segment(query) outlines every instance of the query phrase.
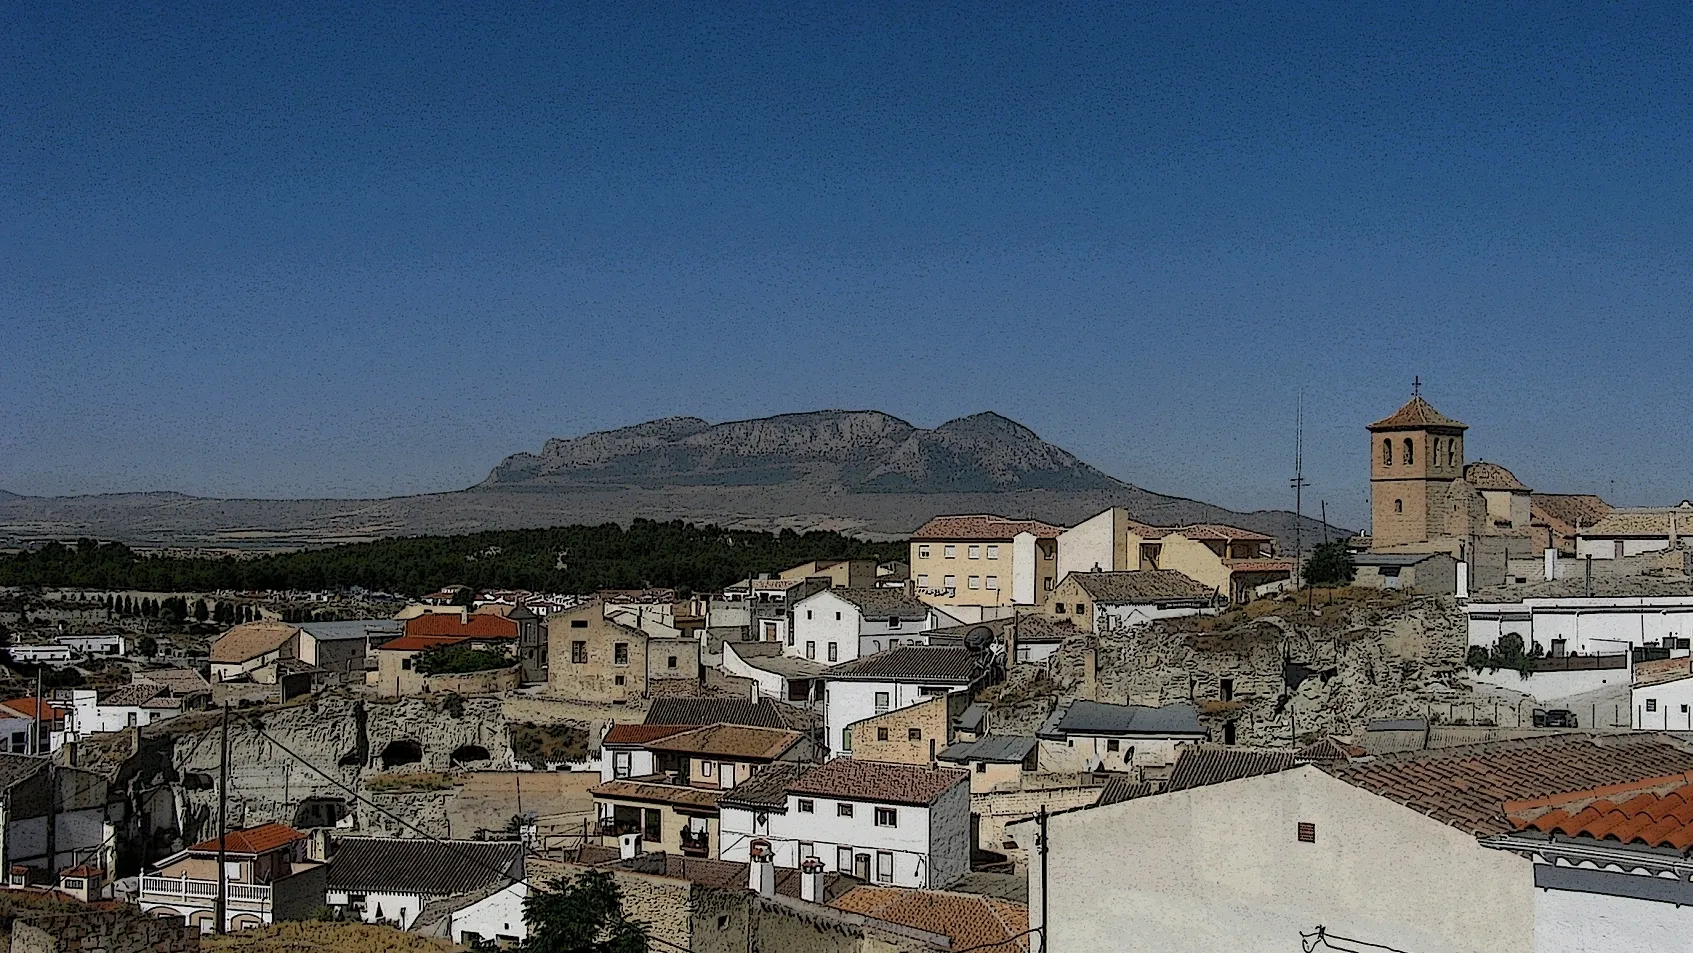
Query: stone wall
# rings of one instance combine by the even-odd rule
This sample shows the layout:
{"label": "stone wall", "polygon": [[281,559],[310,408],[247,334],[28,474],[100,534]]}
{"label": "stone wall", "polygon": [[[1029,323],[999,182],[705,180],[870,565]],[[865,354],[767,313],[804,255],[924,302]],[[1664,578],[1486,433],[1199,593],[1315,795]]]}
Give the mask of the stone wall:
{"label": "stone wall", "polygon": [[429,676],[422,679],[422,691],[427,694],[487,695],[514,691],[520,686],[522,677],[522,665],[515,665],[508,668],[493,671],[446,675]]}
{"label": "stone wall", "polygon": [[185,926],[181,917],[161,917],[144,914],[136,907],[125,906],[113,909],[98,909],[66,914],[40,914],[20,918],[12,922],[11,953],[196,953],[200,948],[200,932]]}
{"label": "stone wall", "polygon": [[[853,756],[863,760],[922,765],[931,764],[933,755],[946,748],[949,724],[948,711],[948,696],[937,696],[918,704],[852,723]],[[887,732],[887,740],[879,740],[882,731]],[[918,733],[915,739],[910,736],[914,728]]]}
{"label": "stone wall", "polygon": [[1021,860],[1021,852],[1004,846],[1010,839],[1004,831],[1008,824],[1036,816],[1043,805],[1051,812],[1092,805],[1098,800],[1102,787],[1094,785],[1039,790],[975,794],[971,795],[971,813],[978,818],[977,846],[985,850],[1006,852]]}

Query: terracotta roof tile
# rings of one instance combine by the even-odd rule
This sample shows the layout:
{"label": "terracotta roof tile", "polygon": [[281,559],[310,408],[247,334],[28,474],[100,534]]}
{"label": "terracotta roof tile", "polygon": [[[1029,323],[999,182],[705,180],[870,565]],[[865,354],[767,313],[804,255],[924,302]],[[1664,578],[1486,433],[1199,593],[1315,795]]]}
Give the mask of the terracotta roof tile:
{"label": "terracotta roof tile", "polygon": [[1273,537],[1252,531],[1222,524],[1193,524],[1187,526],[1179,527],[1169,531],[1193,540],[1227,540],[1273,542]]}
{"label": "terracotta roof tile", "polygon": [[1565,793],[1544,798],[1509,802],[1504,806],[1510,822],[1516,829],[1653,847],[1685,850],[1693,845],[1693,772],[1684,772],[1633,782]]}
{"label": "terracotta roof tile", "polygon": [[673,805],[690,808],[715,809],[722,791],[665,783],[662,775],[644,777],[604,782],[589,789],[589,794],[597,798],[640,801]]}
{"label": "terracotta roof tile", "polygon": [[406,620],[405,636],[442,636],[490,638],[510,637],[515,638],[518,633],[518,622],[501,616],[489,614],[473,614],[463,618],[455,614],[431,613]]}
{"label": "terracotta roof tile", "polygon": [[646,744],[650,749],[694,754],[753,759],[775,759],[802,739],[800,732],[739,725],[720,724],[697,728],[656,739]]}
{"label": "terracotta roof tile", "polygon": [[54,720],[60,720],[66,717],[66,711],[48,703],[42,703],[33,698],[24,697],[3,701],[0,705],[26,717],[47,718]]}
{"label": "terracotta roof tile", "polygon": [[691,726],[679,725],[613,724],[601,741],[601,745],[634,745],[641,746],[660,739],[689,730]]}
{"label": "terracotta roof tile", "polygon": [[1424,427],[1440,427],[1452,429],[1468,429],[1466,425],[1437,411],[1425,400],[1419,396],[1415,396],[1391,416],[1368,425],[1369,430],[1386,429],[1400,429]]}
{"label": "terracotta roof tile", "polygon": [[1038,538],[1056,539],[1064,528],[1037,520],[1015,520],[988,514],[973,515],[939,516],[931,519],[910,536],[912,541],[1009,541],[1025,530]]}
{"label": "terracotta roof tile", "polygon": [[952,949],[982,949],[1005,953],[1028,949],[1028,937],[1023,935],[1029,926],[1027,905],[985,896],[945,891],[871,886],[858,886],[831,903],[840,910],[952,938]]}
{"label": "terracotta roof tile", "polygon": [[458,644],[469,640],[470,637],[440,636],[420,636],[406,635],[389,641],[377,647],[377,651],[420,651]]}
{"label": "terracotta roof tile", "polygon": [[788,786],[789,793],[819,795],[841,799],[925,806],[931,804],[953,786],[967,781],[970,773],[958,769],[858,760],[848,757],[837,757],[803,774]]}
{"label": "terracotta roof tile", "polygon": [[1293,565],[1291,560],[1271,559],[1231,559],[1223,561],[1232,572],[1252,573],[1275,572],[1291,572]]}
{"label": "terracotta roof tile", "polygon": [[[241,854],[261,854],[307,838],[304,833],[282,824],[271,823],[251,828],[228,832],[224,846],[227,852]],[[214,837],[189,847],[188,850],[195,852],[215,852],[218,848],[218,838]]]}
{"label": "terracotta roof tile", "polygon": [[276,651],[300,630],[295,626],[275,621],[257,621],[234,626],[212,643],[209,655],[210,661],[217,663],[240,663]]}

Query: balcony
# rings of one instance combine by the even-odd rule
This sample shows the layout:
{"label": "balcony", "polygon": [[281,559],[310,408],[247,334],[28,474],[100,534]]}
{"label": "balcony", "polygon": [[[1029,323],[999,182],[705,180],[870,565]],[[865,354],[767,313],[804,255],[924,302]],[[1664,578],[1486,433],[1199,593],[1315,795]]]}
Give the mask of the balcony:
{"label": "balcony", "polygon": [[[141,900],[145,902],[168,903],[213,903],[217,894],[217,881],[181,877],[145,876],[141,877]],[[230,904],[249,908],[268,907],[271,900],[271,889],[270,885],[240,883],[231,881],[227,883],[227,899]]]}
{"label": "balcony", "polygon": [[709,832],[703,830],[695,832],[684,828],[680,833],[681,853],[687,856],[706,858],[710,857]]}

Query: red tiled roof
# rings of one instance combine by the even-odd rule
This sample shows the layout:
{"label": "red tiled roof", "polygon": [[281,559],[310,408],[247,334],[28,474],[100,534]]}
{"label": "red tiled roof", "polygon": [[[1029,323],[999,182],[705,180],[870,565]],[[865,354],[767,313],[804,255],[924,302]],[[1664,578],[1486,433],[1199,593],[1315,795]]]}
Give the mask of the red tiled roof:
{"label": "red tiled roof", "polygon": [[968,772],[956,769],[860,760],[849,757],[837,757],[806,772],[788,786],[789,793],[821,795],[840,799],[927,806],[952,787],[968,778]]}
{"label": "red tiled roof", "polygon": [[1693,771],[1632,783],[1612,785],[1536,800],[1507,802],[1503,807],[1516,829],[1673,849],[1683,852],[1693,847]]}
{"label": "red tiled roof", "polygon": [[405,635],[377,646],[377,651],[420,651],[457,644],[471,640],[469,636],[458,637],[448,636],[419,636]]}
{"label": "red tiled roof", "polygon": [[989,514],[934,517],[912,534],[911,540],[1009,541],[1025,530],[1038,538],[1055,538],[1064,531],[1062,527],[1036,520],[1015,520]]}
{"label": "red tiled roof", "polygon": [[50,720],[63,720],[66,716],[66,711],[47,703],[42,703],[33,698],[24,697],[4,701],[0,704],[25,717],[31,717]]}
{"label": "red tiled roof", "polygon": [[1193,524],[1166,531],[1168,533],[1177,533],[1191,540],[1218,540],[1257,541],[1266,542],[1273,541],[1272,537],[1252,531],[1222,524]]}
{"label": "red tiled roof", "polygon": [[668,783],[662,774],[643,777],[603,782],[589,789],[588,793],[593,797],[615,800],[629,800],[665,804],[697,809],[715,809],[719,798],[727,792]]}
{"label": "red tiled roof", "polygon": [[1545,737],[1378,756],[1368,760],[1322,763],[1316,766],[1331,775],[1478,836],[1506,833],[1515,829],[1505,810],[1506,802],[1551,797],[1561,793],[1605,785],[1633,783],[1693,771],[1693,752],[1657,734],[1601,736],[1572,733]]}
{"label": "red tiled roof", "polygon": [[768,760],[777,758],[804,737],[795,731],[736,725],[719,724],[696,728],[663,737],[647,743],[652,749],[691,754]]}
{"label": "red tiled roof", "polygon": [[1028,928],[1028,910],[1026,905],[986,896],[945,891],[871,886],[858,886],[831,903],[838,909],[936,934],[951,937],[953,949],[986,949],[1001,953],[1028,949]]}
{"label": "red tiled roof", "polygon": [[[240,854],[261,854],[306,838],[306,834],[284,825],[272,823],[228,833],[225,843],[226,852]],[[218,848],[218,838],[214,837],[191,846],[188,850],[195,852],[215,852]]]}
{"label": "red tiled roof", "polygon": [[678,725],[614,724],[602,739],[601,745],[644,745],[653,741],[689,730],[692,726]]}
{"label": "red tiled roof", "polygon": [[487,638],[516,637],[518,633],[518,622],[498,615],[484,614],[472,614],[464,619],[455,614],[431,613],[406,620],[405,636],[409,637],[416,636],[450,636]]}
{"label": "red tiled roof", "polygon": [[1468,429],[1466,425],[1437,411],[1425,400],[1419,396],[1415,396],[1392,415],[1369,425],[1367,429],[1373,430],[1384,429],[1405,429],[1425,427],[1436,427],[1461,430]]}

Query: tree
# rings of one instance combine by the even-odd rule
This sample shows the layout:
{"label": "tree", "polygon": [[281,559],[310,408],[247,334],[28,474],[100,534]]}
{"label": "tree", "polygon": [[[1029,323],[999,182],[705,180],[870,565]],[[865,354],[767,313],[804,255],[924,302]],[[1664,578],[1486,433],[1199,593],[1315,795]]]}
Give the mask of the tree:
{"label": "tree", "polygon": [[138,641],[136,645],[138,652],[145,657],[152,658],[156,656],[158,651],[158,646],[156,640],[150,636],[142,636]]}
{"label": "tree", "polygon": [[1355,576],[1355,566],[1344,541],[1337,540],[1316,545],[1303,568],[1304,583],[1308,585],[1335,586],[1349,584]]}
{"label": "tree", "polygon": [[194,619],[198,622],[206,622],[210,616],[210,612],[206,602],[202,597],[194,602],[193,613]]}
{"label": "tree", "polygon": [[647,923],[629,918],[624,913],[620,888],[610,875],[602,871],[591,870],[571,880],[561,880],[549,886],[535,886],[524,902],[524,916],[531,934],[521,947],[526,953],[575,953],[579,951],[602,951],[606,953],[648,953]]}

